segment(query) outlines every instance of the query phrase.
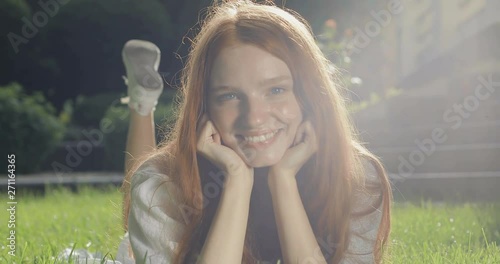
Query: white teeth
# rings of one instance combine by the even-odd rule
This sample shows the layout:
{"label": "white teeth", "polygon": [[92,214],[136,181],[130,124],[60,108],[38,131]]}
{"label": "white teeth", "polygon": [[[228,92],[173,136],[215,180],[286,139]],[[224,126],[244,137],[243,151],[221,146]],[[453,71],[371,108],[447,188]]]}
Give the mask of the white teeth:
{"label": "white teeth", "polygon": [[275,131],[264,135],[258,136],[244,137],[244,139],[246,142],[255,143],[262,142],[267,140],[273,137],[279,130],[277,130]]}

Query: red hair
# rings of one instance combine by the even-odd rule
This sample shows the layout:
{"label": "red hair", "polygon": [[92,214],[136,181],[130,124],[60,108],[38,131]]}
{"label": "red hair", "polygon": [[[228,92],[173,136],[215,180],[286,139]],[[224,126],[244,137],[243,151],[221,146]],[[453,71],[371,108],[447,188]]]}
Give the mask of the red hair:
{"label": "red hair", "polygon": [[[390,230],[390,217],[391,189],[387,176],[380,161],[361,145],[357,141],[354,129],[350,121],[340,89],[335,83],[331,66],[316,44],[310,28],[304,19],[292,11],[287,12],[274,6],[257,4],[249,1],[232,1],[215,5],[210,9],[198,35],[194,40],[187,63],[182,73],[180,105],[177,122],[172,132],[157,152],[168,157],[164,167],[168,167],[169,175],[181,190],[183,206],[190,208],[189,216],[187,220],[185,232],[178,246],[174,263],[184,263],[198,251],[211,222],[216,202],[204,208],[202,183],[207,181],[206,172],[216,168],[197,155],[196,147],[199,122],[205,110],[207,81],[212,63],[220,50],[226,46],[241,43],[254,45],[270,53],[284,61],[289,67],[294,79],[294,91],[304,115],[311,121],[321,144],[316,154],[299,172],[305,180],[300,191],[304,201],[304,205],[317,238],[326,233],[332,236],[336,247],[333,255],[329,259],[329,263],[338,263],[345,255],[349,241],[349,228],[352,217],[359,217],[371,211],[362,212],[358,215],[352,215],[355,189],[376,190],[380,196],[379,204],[375,208],[382,207],[382,217],[374,250],[376,262],[380,262],[382,258],[382,247],[386,244]],[[371,187],[364,183],[363,159],[368,159],[375,168],[380,181]],[[251,232],[248,228],[242,262],[247,263],[254,263],[256,258],[252,249]]]}

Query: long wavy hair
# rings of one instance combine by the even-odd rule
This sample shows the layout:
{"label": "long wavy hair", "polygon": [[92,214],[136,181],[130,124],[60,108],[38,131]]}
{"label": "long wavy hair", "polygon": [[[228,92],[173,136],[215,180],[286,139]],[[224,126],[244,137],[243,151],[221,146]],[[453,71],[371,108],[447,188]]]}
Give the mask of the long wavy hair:
{"label": "long wavy hair", "polygon": [[[203,185],[213,180],[207,174],[218,170],[214,166],[197,154],[197,129],[200,125],[200,120],[206,108],[207,84],[212,64],[221,49],[232,44],[251,44],[264,50],[283,60],[289,67],[294,80],[294,92],[303,113],[313,124],[320,146],[316,154],[306,163],[297,176],[304,181],[299,186],[304,206],[316,237],[324,237],[326,233],[334,244],[334,253],[327,256],[329,263],[338,263],[345,255],[350,238],[349,233],[351,219],[371,213],[376,208],[382,208],[382,215],[374,250],[376,262],[380,264],[390,230],[390,218],[391,190],[388,178],[380,161],[361,145],[356,138],[356,133],[349,119],[341,89],[336,83],[334,69],[316,44],[311,29],[306,21],[295,12],[279,8],[270,3],[260,4],[245,0],[216,3],[209,8],[200,30],[193,41],[185,67],[182,72],[180,87],[182,92],[178,101],[178,117],[175,125],[169,135],[154,154],[164,157],[161,167],[179,188],[180,200],[189,209],[185,231],[177,248],[175,263],[189,263],[201,250],[217,206],[219,196],[207,203]],[[371,211],[353,213],[354,193],[358,189],[378,192],[380,199]],[[248,227],[246,234],[242,263],[255,263],[259,256],[254,249],[252,229]],[[375,167],[379,180],[377,184],[370,186],[365,184],[363,160],[368,160]],[[127,211],[129,201],[125,201]]]}

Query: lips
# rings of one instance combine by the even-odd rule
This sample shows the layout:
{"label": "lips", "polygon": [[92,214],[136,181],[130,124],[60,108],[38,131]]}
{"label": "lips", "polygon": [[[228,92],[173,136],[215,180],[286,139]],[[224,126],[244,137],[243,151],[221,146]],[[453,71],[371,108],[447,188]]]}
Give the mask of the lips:
{"label": "lips", "polygon": [[249,135],[245,136],[241,135],[237,135],[238,141],[242,144],[247,147],[266,147],[274,142],[275,140],[283,129],[279,129],[265,133],[261,133],[256,135]]}

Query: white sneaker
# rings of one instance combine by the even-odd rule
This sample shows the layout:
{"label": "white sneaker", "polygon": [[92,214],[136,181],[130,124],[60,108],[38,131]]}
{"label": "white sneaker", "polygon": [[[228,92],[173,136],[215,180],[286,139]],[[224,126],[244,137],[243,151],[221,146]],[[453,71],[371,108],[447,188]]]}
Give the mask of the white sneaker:
{"label": "white sneaker", "polygon": [[[123,76],[125,83],[128,87],[128,106],[133,109],[142,116],[146,116],[153,112],[163,88],[163,80],[161,76],[158,72],[158,68],[160,61],[160,57],[161,53],[159,48],[153,43],[141,40],[129,40],[124,46],[122,52],[122,56],[126,71],[126,76]],[[127,103],[126,97],[121,101]]]}

